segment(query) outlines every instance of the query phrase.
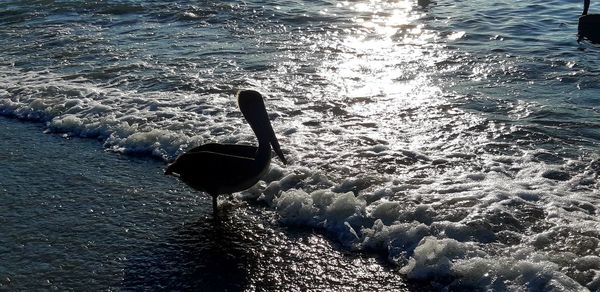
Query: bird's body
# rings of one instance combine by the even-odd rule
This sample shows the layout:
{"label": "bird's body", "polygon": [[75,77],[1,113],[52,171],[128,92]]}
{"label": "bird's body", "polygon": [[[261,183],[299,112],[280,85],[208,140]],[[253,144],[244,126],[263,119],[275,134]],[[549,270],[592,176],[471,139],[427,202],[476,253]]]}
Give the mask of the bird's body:
{"label": "bird's body", "polygon": [[589,40],[594,43],[600,43],[600,14],[588,14],[589,7],[590,3],[590,0],[584,0],[584,9],[582,14],[579,18],[578,29],[579,39],[587,38]]}
{"label": "bird's body", "polygon": [[211,143],[194,148],[182,155],[172,164],[167,169],[166,174],[178,174],[181,180],[193,188],[199,190],[212,194],[220,194],[237,192],[248,188],[255,184],[266,171],[270,163],[270,147],[268,152],[269,157],[261,159],[256,159],[257,147],[244,145]]}
{"label": "bird's body", "polygon": [[175,174],[185,183],[194,189],[208,193],[213,197],[213,211],[217,210],[216,199],[219,194],[229,194],[247,189],[257,183],[264,174],[268,171],[271,159],[271,145],[282,161],[286,162],[269,120],[261,95],[255,91],[246,90],[238,93],[238,103],[243,114],[257,136],[259,146],[209,143],[196,147],[183,154],[167,167],[165,174]]}

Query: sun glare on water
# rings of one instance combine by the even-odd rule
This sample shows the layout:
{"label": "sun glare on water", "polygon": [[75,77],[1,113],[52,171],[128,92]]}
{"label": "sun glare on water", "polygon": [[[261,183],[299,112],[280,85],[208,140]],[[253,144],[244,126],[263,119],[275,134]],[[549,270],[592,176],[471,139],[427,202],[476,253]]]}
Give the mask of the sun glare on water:
{"label": "sun glare on water", "polygon": [[[417,22],[424,15],[423,11],[417,11],[414,7],[414,1],[385,2],[381,1],[374,1],[359,3],[352,3],[346,1],[338,3],[338,8],[349,9],[356,15],[352,20],[363,28],[347,36],[342,41],[343,51],[336,60],[331,63],[325,63],[322,68],[324,75],[329,77],[333,83],[340,85],[342,94],[350,98],[377,100],[378,107],[388,108],[387,101],[406,103],[417,105],[428,101],[435,95],[439,93],[439,89],[430,82],[426,75],[427,68],[433,66],[436,58],[441,57],[432,55],[432,50],[436,50],[436,45],[431,42],[436,37]],[[362,109],[373,111],[368,105]]]}
{"label": "sun glare on water", "polygon": [[[318,65],[317,72],[326,79],[329,84],[334,84],[339,92],[334,94],[343,99],[353,117],[362,119],[365,123],[376,126],[376,132],[371,128],[363,130],[380,139],[394,144],[401,141],[398,132],[411,131],[412,146],[417,146],[427,140],[419,135],[430,131],[431,123],[425,125],[414,119],[407,121],[403,118],[408,111],[417,111],[416,115],[422,115],[424,121],[429,108],[444,102],[442,89],[432,75],[436,70],[436,64],[448,58],[448,54],[443,50],[444,45],[436,32],[427,28],[421,19],[426,16],[426,11],[414,1],[402,1],[392,2],[382,1],[354,2],[344,1],[337,4],[335,13],[352,15],[352,29],[348,29],[336,39],[330,40],[338,50],[334,58],[328,58]],[[459,39],[465,33],[457,33],[448,38]],[[409,123],[417,123],[408,127]]]}

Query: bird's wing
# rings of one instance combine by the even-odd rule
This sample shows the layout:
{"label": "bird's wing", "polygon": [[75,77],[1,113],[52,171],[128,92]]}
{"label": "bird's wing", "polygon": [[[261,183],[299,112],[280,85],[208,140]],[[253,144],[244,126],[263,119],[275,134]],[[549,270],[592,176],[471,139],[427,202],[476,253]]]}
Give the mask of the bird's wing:
{"label": "bird's wing", "polygon": [[226,155],[238,156],[241,157],[254,158],[258,149],[257,147],[249,145],[227,144],[209,143],[191,149],[186,153],[203,152],[209,152],[218,153]]}
{"label": "bird's wing", "polygon": [[183,177],[210,178],[214,178],[229,177],[243,175],[255,168],[255,159],[244,157],[225,154],[207,151],[198,151],[196,152],[189,152],[182,155],[173,163],[167,168],[167,172],[176,173]]}
{"label": "bird's wing", "polygon": [[205,191],[211,194],[218,194],[225,191],[230,192],[244,189],[254,184],[264,169],[264,165],[258,165],[254,159],[211,152],[205,151],[200,152],[189,152],[181,156],[167,168],[166,174],[170,174],[175,173],[187,184],[196,189]]}

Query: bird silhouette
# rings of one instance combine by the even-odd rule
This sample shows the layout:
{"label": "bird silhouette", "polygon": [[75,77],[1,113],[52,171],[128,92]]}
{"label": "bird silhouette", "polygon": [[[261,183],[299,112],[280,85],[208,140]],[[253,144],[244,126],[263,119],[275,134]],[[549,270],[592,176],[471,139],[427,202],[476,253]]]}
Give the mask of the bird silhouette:
{"label": "bird silhouette", "polygon": [[590,4],[590,0],[584,0],[584,9],[581,16],[579,17],[578,30],[579,37],[579,41],[586,37],[589,40],[594,43],[600,43],[600,14],[588,14]]}
{"label": "bird silhouette", "polygon": [[218,213],[217,197],[222,194],[230,194],[244,190],[256,184],[269,168],[272,154],[271,146],[282,162],[287,163],[268,117],[262,95],[255,90],[243,90],[238,93],[238,102],[239,108],[246,120],[250,125],[258,140],[258,147],[246,145],[208,143],[194,148],[181,155],[166,168],[165,174],[178,176],[180,180],[196,190],[207,193],[212,196],[213,214]]}

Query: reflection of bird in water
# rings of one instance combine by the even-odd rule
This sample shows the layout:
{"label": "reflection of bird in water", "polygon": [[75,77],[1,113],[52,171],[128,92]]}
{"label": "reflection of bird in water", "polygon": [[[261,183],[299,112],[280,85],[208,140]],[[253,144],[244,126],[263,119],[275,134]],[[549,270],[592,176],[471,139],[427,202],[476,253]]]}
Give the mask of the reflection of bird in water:
{"label": "reflection of bird in water", "polygon": [[287,163],[268,117],[261,93],[251,90],[246,90],[238,92],[238,104],[241,111],[254,132],[258,140],[258,147],[245,145],[225,144],[210,143],[196,147],[183,154],[167,167],[165,174],[173,174],[178,176],[182,181],[196,190],[203,191],[212,196],[213,212],[217,213],[217,197],[221,194],[229,194],[247,189],[257,183],[260,178],[268,171],[271,159],[271,146],[284,164]]}
{"label": "reflection of bird in water", "polygon": [[579,40],[586,38],[592,42],[596,43],[600,43],[600,14],[588,14],[590,4],[590,0],[584,0],[584,9],[582,14],[579,18],[578,32],[579,36]]}

